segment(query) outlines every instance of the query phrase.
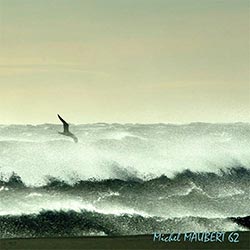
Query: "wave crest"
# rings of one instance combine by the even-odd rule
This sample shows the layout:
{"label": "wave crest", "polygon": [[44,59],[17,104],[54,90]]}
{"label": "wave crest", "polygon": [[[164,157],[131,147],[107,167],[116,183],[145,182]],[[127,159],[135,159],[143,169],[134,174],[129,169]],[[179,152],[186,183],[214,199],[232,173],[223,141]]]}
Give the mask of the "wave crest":
{"label": "wave crest", "polygon": [[43,211],[36,215],[6,216],[0,216],[0,235],[4,238],[12,238],[16,237],[20,238],[31,237],[72,237],[95,234],[96,235],[107,235],[111,236],[118,235],[127,235],[150,234],[156,231],[161,231],[165,233],[193,231],[194,226],[201,231],[226,231],[247,230],[235,223],[236,222],[240,224],[240,220],[243,221],[249,220],[249,218],[240,218],[210,219],[199,217],[191,217],[167,219],[167,220],[155,217],[146,218],[139,215],[131,215],[125,214],[117,216],[108,214],[108,215],[83,210],[82,212],[68,211]]}

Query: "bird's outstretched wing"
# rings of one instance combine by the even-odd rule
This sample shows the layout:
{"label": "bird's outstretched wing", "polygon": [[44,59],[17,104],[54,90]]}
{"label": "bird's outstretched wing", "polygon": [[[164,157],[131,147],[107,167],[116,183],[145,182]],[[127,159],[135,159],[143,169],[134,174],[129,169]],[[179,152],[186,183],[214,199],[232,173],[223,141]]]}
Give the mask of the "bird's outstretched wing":
{"label": "bird's outstretched wing", "polygon": [[58,117],[63,124],[64,129],[64,133],[68,133],[69,131],[69,124],[58,114],[57,113]]}

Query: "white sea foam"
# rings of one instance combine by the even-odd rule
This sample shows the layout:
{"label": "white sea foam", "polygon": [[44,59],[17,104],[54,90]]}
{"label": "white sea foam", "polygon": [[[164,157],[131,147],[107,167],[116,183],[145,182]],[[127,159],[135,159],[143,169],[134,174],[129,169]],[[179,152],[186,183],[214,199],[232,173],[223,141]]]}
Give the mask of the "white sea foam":
{"label": "white sea foam", "polygon": [[79,138],[79,144],[73,143],[70,138],[64,137],[56,132],[61,130],[61,126],[48,124],[35,126],[25,126],[13,125],[0,127],[0,170],[2,177],[8,177],[14,172],[21,177],[25,184],[38,186],[46,183],[46,176],[53,176],[70,183],[76,178],[83,180],[91,178],[102,179],[116,178],[121,179],[136,177],[144,179],[165,175],[173,177],[175,173],[188,169],[193,171],[216,172],[221,169],[239,166],[250,167],[250,124],[205,124],[195,123],[187,125],[169,125],[159,124],[151,125],[129,124],[125,125],[115,124],[100,124],[72,126],[72,130]]}

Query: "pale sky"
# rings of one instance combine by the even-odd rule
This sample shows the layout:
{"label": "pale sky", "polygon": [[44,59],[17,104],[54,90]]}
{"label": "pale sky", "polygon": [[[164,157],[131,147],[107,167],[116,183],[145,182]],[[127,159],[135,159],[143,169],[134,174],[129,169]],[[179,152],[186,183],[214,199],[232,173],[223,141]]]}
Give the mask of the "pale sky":
{"label": "pale sky", "polygon": [[168,123],[211,122],[250,122],[250,1],[245,0],[98,0],[0,0],[0,124],[21,123],[37,124],[42,123],[59,123],[55,114],[59,113],[72,123],[117,122],[124,123],[154,123],[163,122]]}

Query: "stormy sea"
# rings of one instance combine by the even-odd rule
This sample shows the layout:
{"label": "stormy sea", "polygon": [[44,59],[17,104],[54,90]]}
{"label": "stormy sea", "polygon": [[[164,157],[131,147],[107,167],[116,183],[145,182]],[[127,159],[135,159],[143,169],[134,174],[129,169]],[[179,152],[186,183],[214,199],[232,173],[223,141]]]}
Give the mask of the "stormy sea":
{"label": "stormy sea", "polygon": [[250,230],[250,123],[220,124],[196,123],[182,125],[166,124],[114,124],[96,123],[98,124],[70,125],[71,130],[79,139],[79,143],[75,143],[69,138],[59,134],[62,125],[45,124],[39,125],[0,125],[0,238],[53,237],[96,235],[104,236],[150,234],[156,231],[168,232],[207,231],[241,231]]}

